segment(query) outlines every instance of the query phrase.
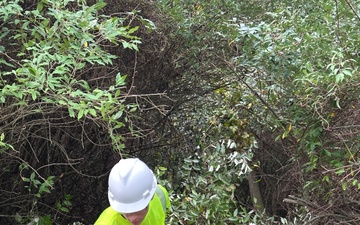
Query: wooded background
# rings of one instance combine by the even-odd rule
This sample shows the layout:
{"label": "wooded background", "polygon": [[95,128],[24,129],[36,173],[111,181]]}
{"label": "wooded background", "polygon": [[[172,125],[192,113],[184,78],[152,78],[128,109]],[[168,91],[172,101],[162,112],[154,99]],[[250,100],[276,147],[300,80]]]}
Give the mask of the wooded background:
{"label": "wooded background", "polygon": [[0,0],[0,7],[0,136],[0,224],[92,224],[107,206],[107,178],[109,170],[120,158],[139,157],[152,168],[171,195],[172,210],[167,219],[167,224],[322,224],[360,224],[360,104],[359,47],[360,2],[356,0],[312,1],[243,0],[204,1],[160,0],[65,1],[55,0]]}

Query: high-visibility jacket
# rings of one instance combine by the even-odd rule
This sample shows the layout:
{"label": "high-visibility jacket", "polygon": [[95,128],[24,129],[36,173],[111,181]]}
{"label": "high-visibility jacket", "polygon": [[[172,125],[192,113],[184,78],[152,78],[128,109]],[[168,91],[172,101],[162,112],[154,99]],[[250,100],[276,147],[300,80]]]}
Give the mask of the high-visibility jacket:
{"label": "high-visibility jacket", "polygon": [[[168,193],[166,189],[160,185],[158,185],[155,193],[153,199],[149,203],[149,208],[147,213],[143,221],[140,225],[164,225],[165,221],[166,211],[171,207]],[[116,211],[110,206],[103,211],[97,220],[94,225],[131,225],[131,223],[120,213]]]}

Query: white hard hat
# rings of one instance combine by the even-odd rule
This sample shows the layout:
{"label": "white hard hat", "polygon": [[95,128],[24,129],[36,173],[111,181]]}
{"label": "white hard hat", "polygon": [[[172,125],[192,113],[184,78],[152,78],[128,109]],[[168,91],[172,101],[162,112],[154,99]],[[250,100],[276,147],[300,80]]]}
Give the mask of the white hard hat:
{"label": "white hard hat", "polygon": [[108,197],[111,207],[116,211],[122,213],[130,213],[139,211],[145,208],[149,203],[153,196],[157,186],[157,182],[156,178],[153,173],[146,164],[137,158],[131,158],[127,159],[121,159],[112,169],[110,173],[109,178],[108,185],[109,183]]}

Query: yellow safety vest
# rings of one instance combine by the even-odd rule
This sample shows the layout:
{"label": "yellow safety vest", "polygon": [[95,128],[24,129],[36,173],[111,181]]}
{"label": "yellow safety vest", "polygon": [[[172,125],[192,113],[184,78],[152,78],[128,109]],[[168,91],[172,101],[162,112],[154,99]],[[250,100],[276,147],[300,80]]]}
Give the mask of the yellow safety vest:
{"label": "yellow safety vest", "polygon": [[[167,190],[159,184],[153,198],[150,202],[148,211],[141,225],[164,225],[165,223],[166,210],[170,208],[170,202]],[[131,223],[120,213],[116,211],[110,206],[102,212],[97,220],[94,225],[131,225]]]}

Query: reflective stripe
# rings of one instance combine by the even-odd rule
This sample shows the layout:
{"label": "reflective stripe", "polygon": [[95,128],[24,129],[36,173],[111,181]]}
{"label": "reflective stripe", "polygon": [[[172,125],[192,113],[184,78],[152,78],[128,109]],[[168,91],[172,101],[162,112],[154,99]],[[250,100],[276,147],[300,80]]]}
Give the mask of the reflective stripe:
{"label": "reflective stripe", "polygon": [[158,196],[161,202],[163,209],[163,210],[166,215],[166,196],[164,192],[160,187],[161,186],[157,186],[156,191],[155,191],[157,196]]}

